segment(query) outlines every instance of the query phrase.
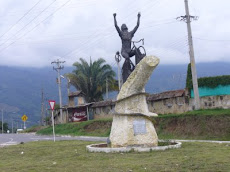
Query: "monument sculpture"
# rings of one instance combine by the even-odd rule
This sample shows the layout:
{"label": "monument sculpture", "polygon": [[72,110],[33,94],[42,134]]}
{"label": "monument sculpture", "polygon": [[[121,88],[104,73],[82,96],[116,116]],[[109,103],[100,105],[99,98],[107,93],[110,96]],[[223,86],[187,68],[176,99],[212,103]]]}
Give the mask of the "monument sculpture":
{"label": "monument sculpture", "polygon": [[[122,69],[122,74],[123,84],[127,79],[128,77],[131,73],[134,70],[135,66],[130,59],[132,57],[135,55],[136,66],[142,58],[147,54],[144,53],[143,55],[140,50],[140,49],[135,46],[135,41],[132,41],[132,39],[140,24],[140,19],[141,15],[139,12],[137,16],[138,17],[137,22],[137,24],[132,31],[128,31],[128,28],[125,23],[121,25],[121,29],[118,27],[116,17],[116,13],[113,14],[114,18],[114,24],[117,31],[121,39],[122,43],[121,54],[125,60]],[[133,46],[131,49],[131,45],[133,42]]]}
{"label": "monument sculpture", "polygon": [[148,152],[160,150],[164,150],[181,147],[181,142],[169,141],[159,141],[161,142],[165,142],[164,146],[158,145],[158,137],[153,124],[150,117],[153,116],[157,116],[157,114],[149,112],[146,100],[146,95],[144,87],[152,73],[159,63],[159,59],[154,56],[146,56],[137,64],[134,70],[127,79],[127,81],[123,84],[119,93],[117,97],[117,102],[116,102],[111,131],[109,138],[106,143],[103,143],[87,145],[86,148],[89,152],[104,152],[108,153],[121,152],[128,152],[132,151],[141,152]]}
{"label": "monument sculpture", "polygon": [[[87,150],[91,152],[128,152],[133,150],[139,152],[157,150],[165,150],[171,148],[179,148],[181,145],[181,143],[173,143],[166,146],[158,146],[158,137],[156,131],[152,122],[151,117],[158,115],[154,113],[149,112],[147,103],[145,90],[144,88],[152,73],[159,63],[160,60],[154,56],[148,56],[139,52],[140,50],[134,46],[135,48],[131,50],[131,40],[139,25],[140,19],[140,13],[138,13],[138,19],[136,27],[130,32],[128,32],[128,29],[124,23],[122,26],[120,31],[116,21],[116,14],[115,12],[114,17],[115,26],[121,38],[122,42],[122,46],[121,53],[125,60],[123,67],[123,80],[125,81],[120,90],[118,95],[114,110],[112,126],[109,138],[106,143],[88,145]],[[130,59],[135,54],[136,66],[133,65]]]}
{"label": "monument sculpture", "polygon": [[157,146],[158,142],[158,138],[155,129],[151,120],[149,117],[153,116],[157,116],[157,114],[149,112],[146,100],[146,95],[144,87],[156,66],[158,65],[159,61],[158,57],[150,56],[146,56],[137,64],[134,71],[130,75],[127,80],[122,86],[120,91],[117,97],[117,101],[115,107],[115,113],[113,117],[113,120],[110,137],[111,147],[121,147],[138,145],[139,146]]}
{"label": "monument sculpture", "polygon": [[[121,55],[126,59],[122,68],[122,75],[124,83],[117,97],[117,101],[115,107],[115,113],[113,117],[113,121],[112,126],[110,137],[111,147],[121,147],[133,145],[150,146],[157,146],[158,140],[156,132],[154,127],[152,123],[149,119],[150,116],[158,116],[156,114],[149,112],[146,100],[146,95],[144,87],[152,73],[152,72],[159,62],[159,58],[152,56],[146,56],[138,51],[134,43],[134,49],[131,48],[132,39],[140,24],[140,12],[137,16],[137,24],[133,30],[129,32],[126,24],[122,24],[121,29],[118,27],[116,19],[116,13],[113,13],[115,27],[122,41]],[[136,65],[135,67],[130,59],[130,58],[135,55]]]}

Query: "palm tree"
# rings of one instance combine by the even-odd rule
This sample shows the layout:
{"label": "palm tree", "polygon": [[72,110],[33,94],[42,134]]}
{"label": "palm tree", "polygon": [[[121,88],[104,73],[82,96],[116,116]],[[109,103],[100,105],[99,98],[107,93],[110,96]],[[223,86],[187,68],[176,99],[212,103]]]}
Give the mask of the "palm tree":
{"label": "palm tree", "polygon": [[107,79],[109,90],[111,91],[118,90],[117,82],[114,77],[115,77],[115,73],[112,69],[110,65],[106,64],[104,59],[100,58],[92,63],[91,58],[89,65],[84,59],[80,58],[80,62],[76,62],[72,65],[76,67],[76,69],[71,73],[66,74],[66,75],[70,80],[71,85],[73,85],[76,89],[81,91],[85,94],[85,98],[87,102],[94,102],[103,100],[103,95],[106,91],[106,81]]}

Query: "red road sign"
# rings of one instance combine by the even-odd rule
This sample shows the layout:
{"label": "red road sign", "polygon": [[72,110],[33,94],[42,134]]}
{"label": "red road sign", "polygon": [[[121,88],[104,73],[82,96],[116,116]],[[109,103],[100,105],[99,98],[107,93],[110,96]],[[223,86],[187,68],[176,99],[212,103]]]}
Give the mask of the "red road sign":
{"label": "red road sign", "polygon": [[55,105],[55,101],[53,100],[49,100],[49,104],[52,110],[54,110]]}

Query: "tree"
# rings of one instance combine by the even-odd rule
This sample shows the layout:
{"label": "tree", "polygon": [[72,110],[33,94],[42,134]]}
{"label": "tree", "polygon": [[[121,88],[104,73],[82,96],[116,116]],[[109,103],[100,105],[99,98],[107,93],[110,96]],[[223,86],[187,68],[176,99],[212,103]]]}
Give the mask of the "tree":
{"label": "tree", "polygon": [[187,73],[186,84],[186,88],[190,91],[192,88],[193,90],[192,81],[192,76],[191,67],[191,63],[189,63],[187,69]]}
{"label": "tree", "polygon": [[76,62],[72,65],[77,68],[71,73],[66,74],[66,75],[70,80],[71,85],[73,85],[76,89],[81,91],[85,94],[85,98],[87,102],[92,102],[99,101],[103,100],[103,95],[106,91],[106,79],[107,81],[109,90],[111,91],[118,90],[118,86],[117,82],[114,77],[115,77],[115,72],[113,71],[111,66],[107,64],[104,63],[106,62],[104,59],[100,58],[92,63],[91,58],[89,65],[84,59],[80,58],[80,62]]}
{"label": "tree", "polygon": [[[6,133],[8,129],[8,123],[3,123],[4,133]],[[0,129],[2,132],[2,121],[0,121]]]}

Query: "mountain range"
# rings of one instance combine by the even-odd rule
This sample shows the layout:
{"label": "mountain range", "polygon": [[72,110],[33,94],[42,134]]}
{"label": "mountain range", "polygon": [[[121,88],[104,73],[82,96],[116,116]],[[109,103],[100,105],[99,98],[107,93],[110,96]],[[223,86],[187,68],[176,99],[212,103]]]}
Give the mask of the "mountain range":
{"label": "mountain range", "polygon": [[[4,66],[0,66],[0,110],[3,109],[4,122],[11,122],[11,118],[20,125],[22,122],[21,117],[24,113],[28,116],[28,120],[27,125],[29,126],[39,124],[41,113],[41,99],[42,91],[43,89],[45,100],[45,105],[48,109],[48,100],[51,99],[55,100],[59,103],[58,92],[58,86],[56,80],[57,76],[57,72],[50,67],[39,68],[11,67]],[[150,78],[149,82],[146,85],[146,92],[151,94],[155,93],[164,92],[164,91],[181,89],[185,88],[185,84],[187,71],[187,63],[182,65],[159,65],[155,70]],[[226,75],[230,75],[230,71],[229,69],[230,63],[218,62],[214,63],[200,63],[196,64],[198,77],[211,76]],[[67,104],[67,80],[62,78],[62,92],[63,104]],[[75,69],[72,67],[65,67],[61,72],[62,76],[63,74],[71,72]],[[109,94],[111,99],[115,99],[117,92],[113,92]],[[71,90],[73,91],[76,89],[71,86]],[[113,71],[117,72],[116,67]]]}

